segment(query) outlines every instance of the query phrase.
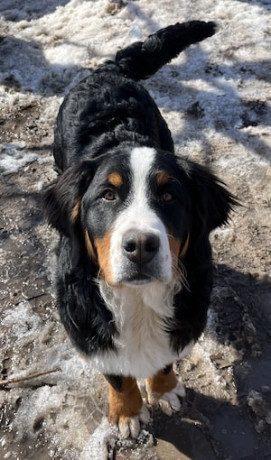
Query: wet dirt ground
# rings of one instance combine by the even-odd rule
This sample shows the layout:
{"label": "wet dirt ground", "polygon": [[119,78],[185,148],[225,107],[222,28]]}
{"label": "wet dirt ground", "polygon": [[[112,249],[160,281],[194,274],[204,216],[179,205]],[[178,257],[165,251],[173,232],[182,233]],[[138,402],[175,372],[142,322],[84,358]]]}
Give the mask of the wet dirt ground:
{"label": "wet dirt ground", "polygon": [[[188,358],[176,365],[176,372],[182,376],[186,391],[181,411],[170,418],[153,408],[151,424],[145,427],[138,441],[118,442],[113,435],[107,440],[97,431],[107,408],[105,384],[100,376],[80,362],[59,321],[56,311],[53,285],[54,253],[58,235],[44,223],[41,199],[41,192],[54,178],[52,152],[54,114],[46,118],[47,102],[43,96],[30,97],[0,111],[1,155],[12,156],[12,145],[16,145],[16,162],[30,155],[20,168],[7,172],[4,168],[0,184],[1,277],[0,282],[0,459],[29,460],[69,460],[105,458],[119,460],[125,459],[198,460],[226,459],[239,460],[271,459],[271,276],[270,272],[271,168],[268,154],[271,135],[270,126],[264,120],[270,119],[270,108],[266,104],[268,92],[243,106],[243,132],[247,142],[240,142],[238,135],[230,136],[225,140],[213,139],[209,152],[209,163],[243,204],[237,208],[229,225],[215,231],[211,237],[214,249],[215,281],[206,332]],[[200,108],[200,102],[195,100],[184,113],[184,118],[194,132],[204,123],[204,114]],[[15,94],[19,89],[14,82],[6,80],[6,91]],[[86,441],[96,429],[98,441],[87,448]],[[203,161],[201,149],[195,149],[194,158]],[[269,67],[262,66],[267,82],[270,77]]]}
{"label": "wet dirt ground", "polygon": [[[270,356],[271,348],[270,323],[271,319],[270,264],[270,204],[261,190],[251,193],[257,186],[239,180],[237,192],[245,206],[236,209],[230,229],[225,228],[222,240],[219,230],[213,237],[215,264],[215,282],[207,332],[190,358],[178,366],[187,390],[187,394],[181,412],[169,418],[158,411],[154,414],[153,423],[141,446],[116,444],[111,449],[111,458],[210,459],[220,458],[245,459],[271,458],[271,387],[270,383],[271,367]],[[14,309],[26,301],[29,308],[25,334],[33,329],[31,313],[39,318],[38,335],[45,335],[39,344],[36,337],[17,342],[16,330],[13,336],[9,326],[1,325],[1,379],[8,379],[11,375],[28,374],[39,354],[34,348],[41,346],[40,352],[45,353],[47,344],[62,342],[64,335],[56,314],[48,260],[51,260],[56,237],[43,221],[39,190],[36,185],[41,181],[49,183],[52,177],[52,161],[47,161],[51,151],[51,138],[43,127],[39,127],[37,121],[42,107],[29,105],[1,115],[1,126],[5,129],[4,142],[13,142],[15,138],[27,142],[28,149],[39,149],[38,158],[16,173],[3,176],[1,183],[1,237],[2,241],[1,312],[3,318],[6,310]],[[14,416],[24,398],[48,382],[39,378],[0,387],[2,445],[0,449],[1,458],[39,459],[56,458],[65,458],[61,452],[46,450],[50,441],[43,432],[43,421],[37,422],[29,439],[16,440],[16,435],[11,429]],[[261,182],[261,186],[270,186]]]}

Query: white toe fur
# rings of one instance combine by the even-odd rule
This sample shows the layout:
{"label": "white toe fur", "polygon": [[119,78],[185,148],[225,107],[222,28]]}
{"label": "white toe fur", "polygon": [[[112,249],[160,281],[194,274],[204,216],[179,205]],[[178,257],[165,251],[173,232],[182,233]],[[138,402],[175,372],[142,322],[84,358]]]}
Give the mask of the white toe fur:
{"label": "white toe fur", "polygon": [[185,388],[181,382],[182,381],[178,381],[177,385],[176,386],[173,391],[176,394],[180,397],[185,397],[186,391],[185,393]]}
{"label": "white toe fur", "polygon": [[185,395],[185,389],[181,382],[179,381],[176,386],[172,391],[163,394],[158,395],[153,393],[148,395],[148,399],[149,403],[153,404],[158,405],[165,414],[170,416],[173,413],[179,411],[181,407],[181,403],[179,399],[181,397],[182,399]]}
{"label": "white toe fur", "polygon": [[[124,421],[126,422],[119,422],[118,426],[119,430],[120,438],[123,439],[127,439],[130,435],[130,424],[131,424],[133,419],[131,417],[128,422]],[[139,417],[134,417],[134,419],[137,419]]]}
{"label": "white toe fur", "polygon": [[144,424],[148,423],[150,419],[150,415],[149,411],[145,405],[143,405],[140,413],[139,416],[132,417],[128,418],[124,421],[119,422],[118,426],[119,428],[120,437],[123,439],[127,439],[128,437],[137,438],[140,432],[141,426],[140,422],[144,423]]}
{"label": "white toe fur", "polygon": [[158,399],[158,403],[161,409],[165,414],[170,416],[174,412],[178,411],[180,409],[181,405],[177,395],[172,392],[168,392],[170,393],[164,393],[162,397]]}

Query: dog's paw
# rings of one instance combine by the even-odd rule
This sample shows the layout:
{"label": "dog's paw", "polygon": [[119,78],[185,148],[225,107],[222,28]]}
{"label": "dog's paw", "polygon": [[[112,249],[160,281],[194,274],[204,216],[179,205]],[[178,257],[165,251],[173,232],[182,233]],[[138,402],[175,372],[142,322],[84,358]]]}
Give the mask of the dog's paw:
{"label": "dog's paw", "polygon": [[181,403],[179,398],[183,398],[185,395],[185,389],[181,382],[178,382],[175,388],[169,392],[163,393],[162,395],[153,393],[148,394],[148,402],[153,405],[160,407],[163,412],[167,415],[171,415],[175,412],[179,411],[181,407]]}
{"label": "dog's paw", "polygon": [[126,439],[130,437],[135,438],[137,438],[140,432],[141,427],[141,423],[146,424],[148,423],[150,419],[150,415],[149,411],[145,405],[143,405],[139,415],[134,417],[120,416],[117,424],[119,429],[120,436],[122,439]]}

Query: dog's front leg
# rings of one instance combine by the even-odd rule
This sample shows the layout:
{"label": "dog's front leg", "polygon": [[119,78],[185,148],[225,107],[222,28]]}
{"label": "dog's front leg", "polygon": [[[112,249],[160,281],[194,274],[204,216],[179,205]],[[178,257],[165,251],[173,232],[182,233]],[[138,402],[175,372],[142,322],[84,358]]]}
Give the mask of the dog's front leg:
{"label": "dog's front leg", "polygon": [[130,436],[136,438],[140,431],[140,421],[146,424],[149,420],[149,413],[146,407],[144,406],[140,392],[135,378],[122,376],[108,375],[104,375],[108,383],[109,391],[109,409],[108,416],[109,422],[117,425],[119,429],[122,438],[126,438]]}
{"label": "dog's front leg", "polygon": [[156,373],[153,377],[146,379],[146,386],[148,401],[151,404],[159,405],[164,413],[168,415],[172,415],[172,413],[179,410],[181,406],[179,399],[179,397],[185,397],[185,390],[182,384],[178,380],[173,370],[172,365],[171,365]]}

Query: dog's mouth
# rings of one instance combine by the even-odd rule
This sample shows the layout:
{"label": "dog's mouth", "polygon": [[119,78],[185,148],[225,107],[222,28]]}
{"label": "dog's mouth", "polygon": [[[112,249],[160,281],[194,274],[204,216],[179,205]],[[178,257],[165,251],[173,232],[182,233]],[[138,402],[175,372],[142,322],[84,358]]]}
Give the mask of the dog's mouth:
{"label": "dog's mouth", "polygon": [[139,273],[141,274],[137,274],[130,277],[128,277],[123,280],[123,284],[129,285],[136,286],[144,285],[156,280],[156,279],[151,276],[145,274]]}

